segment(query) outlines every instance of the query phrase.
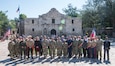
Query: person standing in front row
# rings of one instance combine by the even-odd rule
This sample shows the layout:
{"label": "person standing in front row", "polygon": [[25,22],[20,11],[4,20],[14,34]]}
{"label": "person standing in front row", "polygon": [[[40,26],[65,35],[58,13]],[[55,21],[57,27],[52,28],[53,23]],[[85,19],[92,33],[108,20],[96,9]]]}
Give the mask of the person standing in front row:
{"label": "person standing in front row", "polygon": [[26,42],[27,47],[27,51],[28,59],[30,58],[29,55],[31,51],[31,57],[33,60],[33,54],[34,42],[31,35],[29,35]]}
{"label": "person standing in front row", "polygon": [[107,35],[106,38],[104,42],[104,62],[106,58],[106,52],[107,54],[107,59],[109,62],[109,54],[110,44],[110,40],[109,42]]}
{"label": "person standing in front row", "polygon": [[62,54],[65,59],[67,57],[67,53],[68,45],[65,38],[64,40],[63,38],[62,47]]}
{"label": "person standing in front row", "polygon": [[[77,58],[78,52],[78,45],[77,36],[74,36],[72,49],[72,53],[74,57],[75,58]],[[74,56],[74,55],[75,55],[76,56]]]}
{"label": "person standing in front row", "polygon": [[20,40],[20,46],[19,44],[20,48],[21,56],[21,61],[22,59],[23,54],[24,56],[24,60],[26,57],[26,52],[27,46],[26,45],[25,38],[21,37]]}
{"label": "person standing in front row", "polygon": [[96,48],[97,52],[97,59],[101,60],[102,58],[102,49],[103,41],[102,41],[100,36],[98,36],[97,39],[97,45],[96,46],[97,50]]}
{"label": "person standing in front row", "polygon": [[56,46],[56,42],[53,37],[52,39],[51,37],[51,40],[49,44],[50,51],[49,55],[50,53],[51,59],[55,57],[55,52]]}
{"label": "person standing in front row", "polygon": [[82,45],[83,43],[81,37],[82,36],[78,36],[78,58],[81,58],[82,56]]}
{"label": "person standing in front row", "polygon": [[95,38],[91,38],[91,55],[92,57],[90,58],[96,59],[97,58],[96,45],[96,39]]}
{"label": "person standing in front row", "polygon": [[92,42],[90,38],[88,38],[87,50],[87,58],[91,58],[91,44]]}
{"label": "person standing in front row", "polygon": [[42,45],[39,37],[37,36],[34,42],[35,50],[36,59],[38,54],[37,52],[39,52],[39,58],[42,54]]}
{"label": "person standing in front row", "polygon": [[10,58],[12,59],[9,60],[15,60],[14,57],[15,53],[14,49],[15,47],[15,43],[12,38],[8,44],[8,49],[10,54]]}
{"label": "person standing in front row", "polygon": [[88,40],[87,36],[84,36],[82,47],[83,49],[83,55],[85,59],[87,56],[87,50]]}
{"label": "person standing in front row", "polygon": [[71,58],[72,56],[72,45],[73,41],[72,41],[71,37],[69,37],[66,42],[67,42],[68,46],[68,58]]}
{"label": "person standing in front row", "polygon": [[47,58],[48,52],[48,40],[46,36],[44,36],[42,40],[42,47],[43,51],[44,59]]}
{"label": "person standing in front row", "polygon": [[57,52],[56,52],[59,59],[61,58],[62,54],[62,42],[60,38],[61,37],[58,37],[56,42],[56,46]]}

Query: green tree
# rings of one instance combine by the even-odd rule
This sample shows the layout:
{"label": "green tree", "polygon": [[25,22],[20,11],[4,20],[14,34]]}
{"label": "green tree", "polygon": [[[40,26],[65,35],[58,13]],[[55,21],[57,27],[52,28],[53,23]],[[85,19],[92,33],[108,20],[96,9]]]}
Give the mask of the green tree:
{"label": "green tree", "polygon": [[20,14],[19,17],[20,20],[23,20],[28,17],[24,14]]}
{"label": "green tree", "polygon": [[115,32],[115,0],[88,0],[86,5],[84,5],[84,10],[83,8],[82,14],[83,28],[90,27],[90,28],[94,27],[98,30],[100,30],[102,28],[106,29],[106,27],[113,27],[113,31]]}
{"label": "green tree", "polygon": [[9,26],[13,29],[16,29],[16,21],[14,20],[10,20],[9,22]]}
{"label": "green tree", "polygon": [[84,6],[84,10],[82,12],[82,16],[83,26],[84,28],[88,27],[92,28],[96,27],[97,29],[99,22],[99,16],[97,7],[98,7],[97,1],[93,0],[88,0],[88,3]]}
{"label": "green tree", "polygon": [[76,7],[73,7],[70,3],[67,8],[62,9],[66,15],[73,17],[77,17],[78,15],[78,11]]}
{"label": "green tree", "polygon": [[8,19],[4,12],[0,11],[0,35],[3,35],[6,31],[9,25]]}

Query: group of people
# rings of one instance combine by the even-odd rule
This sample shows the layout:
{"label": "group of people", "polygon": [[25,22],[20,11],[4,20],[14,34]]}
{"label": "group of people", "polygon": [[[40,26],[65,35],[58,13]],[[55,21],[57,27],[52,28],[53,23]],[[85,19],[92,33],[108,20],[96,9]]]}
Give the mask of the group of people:
{"label": "group of people", "polygon": [[73,57],[78,59],[79,58],[91,58],[95,59],[102,60],[102,46],[104,46],[104,55],[103,59],[106,60],[106,53],[107,55],[107,60],[109,60],[109,56],[110,42],[109,43],[108,38],[106,35],[106,39],[103,41],[100,36],[98,36],[94,38],[90,38],[86,36],[83,37],[83,38],[80,36],[67,36],[69,37],[61,36],[62,37],[58,36],[53,37],[43,36],[39,36],[33,37],[30,35],[26,37],[19,36],[21,37],[16,38],[15,36],[15,38],[11,38],[9,43],[8,44],[9,55],[11,58],[11,60],[14,60],[15,58],[26,59],[32,58],[33,60],[33,56],[34,54],[36,58],[40,58],[40,56],[44,56],[42,57],[47,58],[49,55],[52,58],[56,57],[57,55],[59,59],[62,57],[66,58],[70,58]]}

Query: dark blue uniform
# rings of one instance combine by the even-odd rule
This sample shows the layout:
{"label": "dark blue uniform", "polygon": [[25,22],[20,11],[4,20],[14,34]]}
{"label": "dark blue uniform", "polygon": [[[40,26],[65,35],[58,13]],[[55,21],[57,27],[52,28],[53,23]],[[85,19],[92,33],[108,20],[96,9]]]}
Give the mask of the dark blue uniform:
{"label": "dark blue uniform", "polygon": [[110,45],[110,41],[106,40],[104,42],[104,59],[105,61],[106,54],[107,52],[107,60],[109,60],[109,53]]}
{"label": "dark blue uniform", "polygon": [[69,53],[68,57],[71,58],[72,56],[72,42],[74,42],[70,39],[66,41],[68,45],[68,55]]}

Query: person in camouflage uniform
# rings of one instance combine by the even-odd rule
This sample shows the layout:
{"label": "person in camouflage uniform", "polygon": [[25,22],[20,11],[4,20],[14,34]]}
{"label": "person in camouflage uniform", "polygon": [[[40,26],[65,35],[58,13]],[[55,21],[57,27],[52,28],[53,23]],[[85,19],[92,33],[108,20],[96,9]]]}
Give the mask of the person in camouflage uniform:
{"label": "person in camouflage uniform", "polygon": [[52,38],[49,44],[50,51],[49,55],[50,53],[51,58],[54,58],[55,56],[56,44],[56,40],[55,42],[54,38]]}
{"label": "person in camouflage uniform", "polygon": [[68,48],[67,50],[68,46],[68,43],[67,45],[66,39],[63,39],[62,45],[62,49],[63,57],[67,57],[67,52]]}
{"label": "person in camouflage uniform", "polygon": [[48,54],[48,41],[46,37],[47,36],[45,36],[42,41],[42,46],[44,58],[46,58]]}
{"label": "person in camouflage uniform", "polygon": [[61,37],[58,37],[56,43],[57,55],[59,59],[62,55],[62,42],[60,38]]}
{"label": "person in camouflage uniform", "polygon": [[78,42],[76,38],[78,37],[74,36],[73,43],[72,48],[73,46],[72,54],[75,55],[75,59],[77,57],[78,51]]}
{"label": "person in camouflage uniform", "polygon": [[22,59],[23,54],[24,56],[24,60],[26,58],[27,50],[26,52],[27,48],[25,38],[21,38],[20,41],[20,45],[18,46],[20,46],[21,58]]}
{"label": "person in camouflage uniform", "polygon": [[14,60],[15,54],[15,49],[14,51],[15,47],[15,43],[12,38],[11,40],[8,44],[8,49],[10,54],[11,60]]}
{"label": "person in camouflage uniform", "polygon": [[82,56],[82,41],[81,36],[78,36],[78,58],[81,58]]}
{"label": "person in camouflage uniform", "polygon": [[20,39],[18,37],[16,40],[15,51],[16,49],[16,57],[19,58],[20,56],[20,45],[19,47],[20,43]]}

